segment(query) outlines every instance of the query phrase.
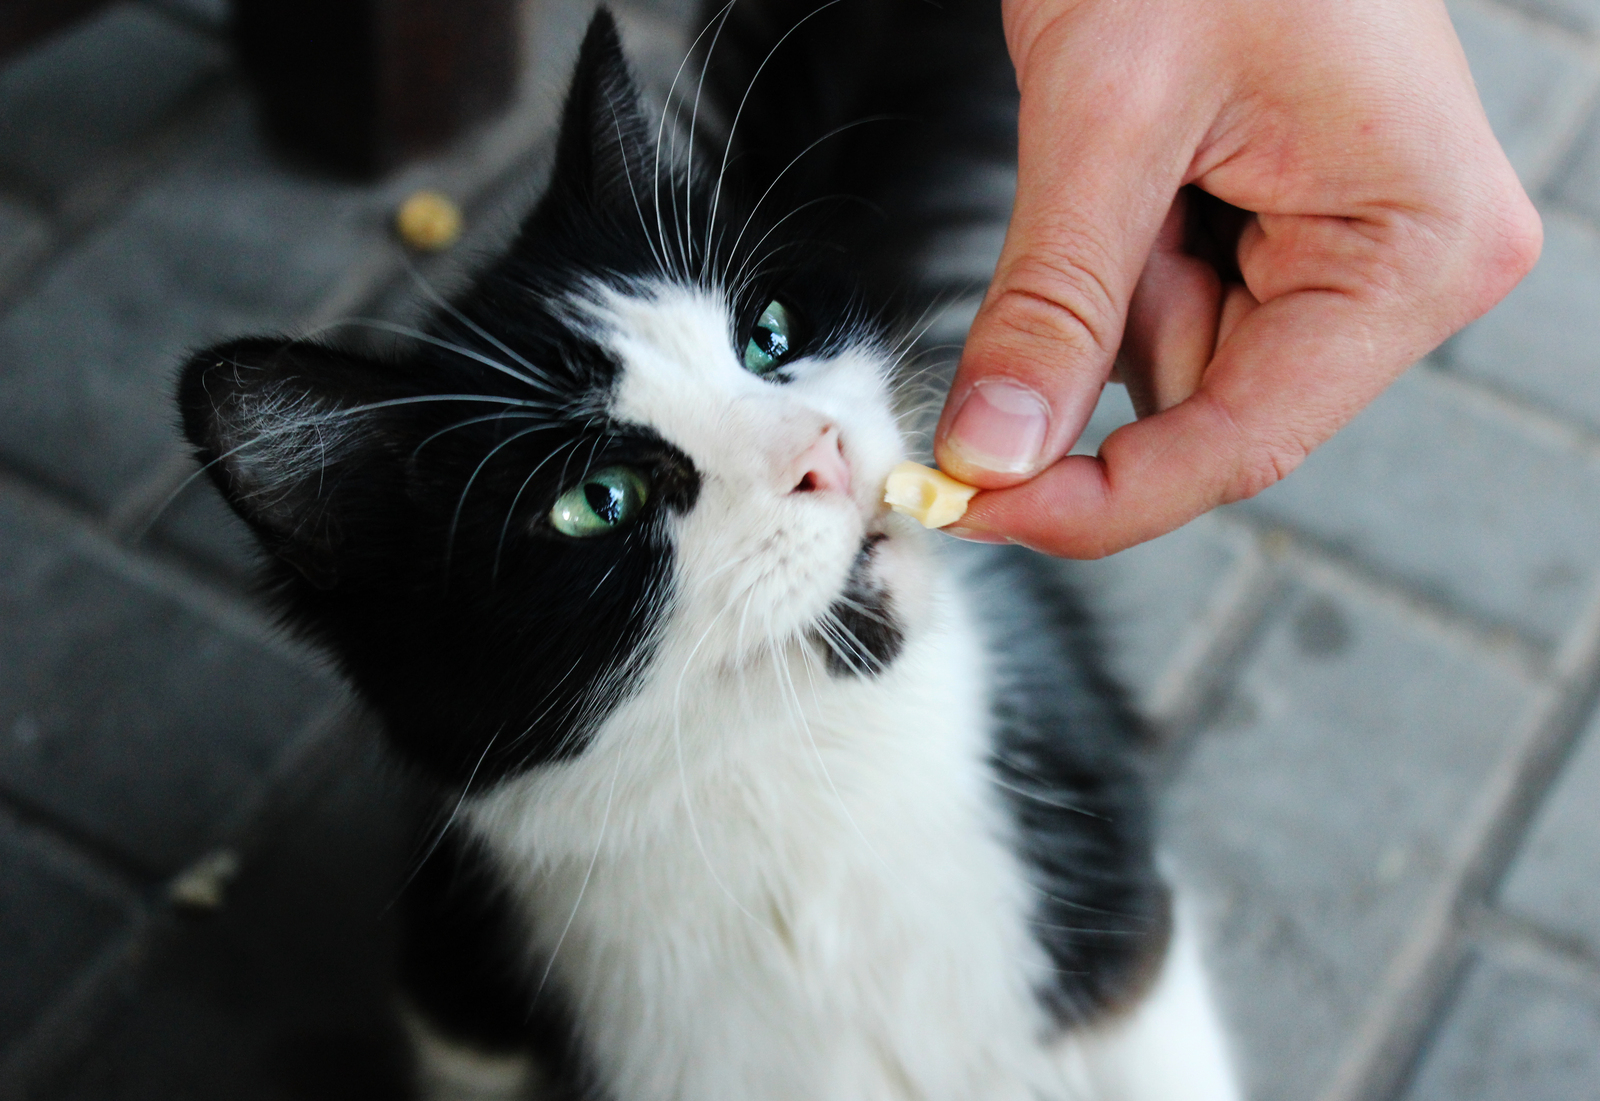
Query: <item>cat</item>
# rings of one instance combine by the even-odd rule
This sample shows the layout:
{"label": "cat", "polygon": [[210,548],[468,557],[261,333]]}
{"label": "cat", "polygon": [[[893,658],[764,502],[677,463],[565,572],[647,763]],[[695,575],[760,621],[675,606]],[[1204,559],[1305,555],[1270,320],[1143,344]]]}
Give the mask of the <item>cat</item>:
{"label": "cat", "polygon": [[609,14],[596,13],[580,48],[547,188],[505,253],[437,313],[407,352],[383,358],[311,339],[243,338],[193,356],[177,395],[185,431],[206,471],[261,544],[271,594],[288,623],[324,648],[383,722],[390,748],[438,791],[440,819],[408,890],[399,1004],[414,1043],[420,1097],[575,1097],[620,1101],[1224,1101],[1238,1096],[1185,907],[1158,873],[1138,722],[1109,678],[1081,612],[1044,561],[1016,549],[955,550],[880,503],[887,471],[906,455],[897,377],[918,249],[950,218],[951,165],[1014,139],[1015,104],[995,4],[843,0],[817,7],[742,1],[710,12],[678,98],[659,111],[644,105]]}

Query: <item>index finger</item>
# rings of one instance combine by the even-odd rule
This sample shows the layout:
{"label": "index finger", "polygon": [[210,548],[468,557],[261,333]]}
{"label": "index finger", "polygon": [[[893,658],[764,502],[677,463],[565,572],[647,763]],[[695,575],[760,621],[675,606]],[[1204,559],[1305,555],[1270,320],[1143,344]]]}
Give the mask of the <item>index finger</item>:
{"label": "index finger", "polygon": [[1435,326],[1383,316],[1389,312],[1339,290],[1321,289],[1292,292],[1255,308],[1218,350],[1197,391],[1177,406],[1118,429],[1105,439],[1097,456],[1067,456],[1025,484],[978,494],[956,533],[999,535],[1054,556],[1096,558],[1171,531],[1215,506],[1254,495],[1285,476],[1441,338]]}

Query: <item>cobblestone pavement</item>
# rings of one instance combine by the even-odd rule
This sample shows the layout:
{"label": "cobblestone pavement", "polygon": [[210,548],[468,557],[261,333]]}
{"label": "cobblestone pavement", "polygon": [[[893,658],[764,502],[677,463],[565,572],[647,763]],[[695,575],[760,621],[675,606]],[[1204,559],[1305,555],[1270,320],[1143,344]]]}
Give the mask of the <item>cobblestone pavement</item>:
{"label": "cobblestone pavement", "polygon": [[[171,422],[169,382],[181,352],[211,338],[399,309],[411,277],[385,226],[398,197],[426,184],[465,198],[474,231],[457,256],[477,256],[505,231],[543,166],[554,98],[582,20],[573,11],[529,11],[525,91],[509,116],[442,157],[370,187],[331,183],[288,168],[261,148],[211,0],[122,4],[0,68],[0,962],[0,1096],[48,1099],[392,1098],[396,1043],[383,1002],[391,901],[409,860],[409,792],[373,755],[369,732],[332,676],[273,630],[244,591],[241,532],[213,497],[194,488]],[[1600,367],[1600,0],[1457,0],[1450,7],[1495,128],[1546,217],[1545,258],[1504,304],[1418,366],[1282,486],[1106,562],[1061,566],[1090,586],[1111,627],[1118,668],[1169,740],[1168,835],[1181,876],[1194,887],[1252,1101],[1545,1101],[1600,1098]],[[625,9],[633,43],[659,52],[676,40],[662,17]],[[1112,387],[1091,429],[1102,436],[1129,414]],[[448,283],[450,259],[422,271]]]}

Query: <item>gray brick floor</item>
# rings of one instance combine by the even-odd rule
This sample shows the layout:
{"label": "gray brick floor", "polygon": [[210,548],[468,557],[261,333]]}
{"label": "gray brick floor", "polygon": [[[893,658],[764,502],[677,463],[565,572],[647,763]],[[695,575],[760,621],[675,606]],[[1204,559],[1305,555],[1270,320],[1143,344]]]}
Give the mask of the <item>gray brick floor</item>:
{"label": "gray brick floor", "polygon": [[[572,7],[529,7],[525,90],[509,116],[442,156],[369,187],[326,181],[289,168],[263,147],[226,47],[220,0],[124,2],[0,68],[0,1099],[392,1098],[397,1048],[384,1003],[391,902],[408,865],[413,796],[373,751],[371,734],[335,679],[266,623],[245,589],[249,559],[237,525],[190,473],[172,432],[167,389],[181,352],[216,336],[405,310],[408,263],[386,229],[394,204],[416,186],[441,186],[467,202],[470,236],[454,256],[420,265],[441,283],[502,235],[542,171],[555,99],[582,18]],[[1451,7],[1492,122],[1545,215],[1549,243],[1539,269],[1500,307],[1418,366],[1291,479],[1258,498],[1104,562],[1060,566],[1092,592],[1119,672],[1167,739],[1166,830],[1176,869],[1194,897],[1252,1101],[1530,1101],[1600,1097],[1600,378],[1600,0],[1455,0]],[[671,61],[670,5],[624,9],[641,54]],[[929,256],[952,273],[981,272],[997,241],[987,231]],[[1114,386],[1095,415],[1089,446],[1131,414]],[[222,888],[222,905],[208,908],[195,883]]]}

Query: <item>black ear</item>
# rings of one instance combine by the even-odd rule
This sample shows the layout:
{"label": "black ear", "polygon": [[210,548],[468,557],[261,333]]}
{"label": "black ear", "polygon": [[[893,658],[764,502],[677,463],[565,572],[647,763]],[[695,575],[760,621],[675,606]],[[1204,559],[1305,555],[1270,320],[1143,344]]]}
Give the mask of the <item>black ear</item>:
{"label": "black ear", "polygon": [[614,18],[603,6],[592,18],[583,41],[562,118],[551,188],[563,190],[567,196],[596,210],[633,215],[652,192],[656,162],[654,137],[637,87],[629,71]]}
{"label": "black ear", "polygon": [[249,523],[268,550],[322,589],[339,582],[339,548],[347,526],[403,494],[402,473],[388,457],[383,413],[400,394],[388,369],[368,359],[309,342],[246,338],[193,356],[181,373],[178,397],[184,430],[204,468],[238,514]]}

